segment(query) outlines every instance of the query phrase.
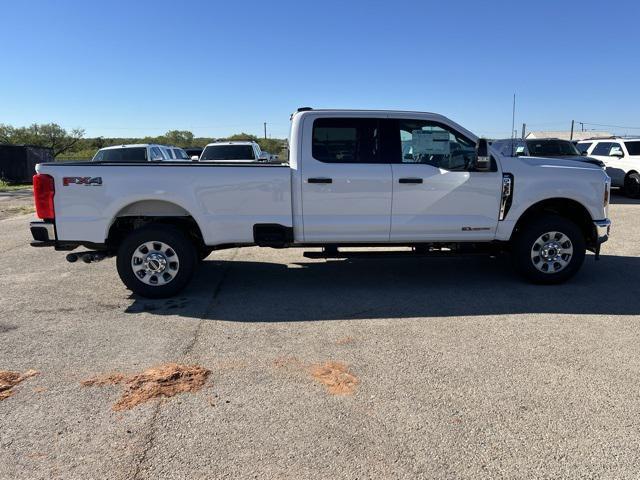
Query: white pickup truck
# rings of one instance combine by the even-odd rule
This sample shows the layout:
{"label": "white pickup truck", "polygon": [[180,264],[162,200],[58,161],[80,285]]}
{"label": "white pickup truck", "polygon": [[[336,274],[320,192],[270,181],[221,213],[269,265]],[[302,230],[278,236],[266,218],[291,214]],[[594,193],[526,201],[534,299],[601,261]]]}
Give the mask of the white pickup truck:
{"label": "white pickup truck", "polygon": [[188,283],[199,261],[215,249],[246,246],[323,248],[305,253],[309,257],[335,258],[364,253],[347,251],[350,246],[412,247],[407,255],[442,255],[460,252],[510,252],[517,270],[536,283],[557,283],[568,279],[581,267],[587,249],[597,253],[609,234],[608,203],[611,180],[600,167],[569,160],[501,156],[475,135],[441,114],[385,111],[321,110],[304,108],[292,114],[289,164],[234,164],[195,162],[127,163],[46,163],[38,165],[33,184],[37,215],[43,221],[31,223],[32,246],[51,246],[58,250],[72,250],[82,245],[90,251],[66,255],[68,260],[96,261],[115,254],[119,276],[130,290],[145,297],[164,297],[176,294]]}

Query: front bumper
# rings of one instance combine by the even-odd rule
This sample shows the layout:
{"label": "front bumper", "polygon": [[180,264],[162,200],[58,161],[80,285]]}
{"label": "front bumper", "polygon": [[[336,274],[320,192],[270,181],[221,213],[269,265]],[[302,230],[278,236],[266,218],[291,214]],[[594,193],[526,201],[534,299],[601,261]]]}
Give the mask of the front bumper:
{"label": "front bumper", "polygon": [[598,245],[602,244],[608,240],[610,232],[611,222],[608,218],[603,220],[598,220],[593,222],[596,234],[596,241]]}
{"label": "front bumper", "polygon": [[52,223],[44,221],[35,221],[30,223],[30,230],[34,241],[30,243],[33,246],[39,247],[44,246],[55,246],[56,240],[55,225]]}

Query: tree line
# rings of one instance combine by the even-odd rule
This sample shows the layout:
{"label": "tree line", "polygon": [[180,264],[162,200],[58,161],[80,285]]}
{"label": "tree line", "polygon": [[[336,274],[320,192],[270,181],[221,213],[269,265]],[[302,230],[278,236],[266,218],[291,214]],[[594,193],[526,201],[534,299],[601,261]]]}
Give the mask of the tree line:
{"label": "tree line", "polygon": [[91,159],[98,149],[109,146],[139,143],[156,143],[181,147],[203,147],[208,143],[216,141],[228,141],[239,140],[256,141],[262,149],[286,159],[286,139],[261,138],[243,132],[224,138],[202,137],[195,137],[192,132],[185,130],[171,130],[160,136],[137,138],[104,137],[84,138],[85,132],[82,128],[67,130],[54,123],[47,124],[33,124],[27,127],[15,127],[0,123],[0,144],[25,144],[51,148],[56,160],[82,160]]}

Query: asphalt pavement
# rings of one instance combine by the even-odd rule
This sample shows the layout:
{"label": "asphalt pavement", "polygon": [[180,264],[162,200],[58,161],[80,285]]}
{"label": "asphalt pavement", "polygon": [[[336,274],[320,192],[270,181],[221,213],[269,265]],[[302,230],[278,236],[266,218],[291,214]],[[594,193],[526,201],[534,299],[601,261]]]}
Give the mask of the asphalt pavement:
{"label": "asphalt pavement", "polygon": [[[201,266],[191,286],[180,296],[165,301],[132,297],[118,279],[113,258],[97,264],[66,263],[63,252],[29,247],[28,214],[0,221],[0,370],[40,372],[16,386],[13,395],[0,402],[0,479],[276,478],[281,479],[444,478],[563,478],[639,478],[640,468],[640,202],[613,195],[611,236],[598,263],[589,254],[581,272],[566,285],[538,287],[521,281],[505,258],[307,260],[301,250],[233,249],[213,253]],[[148,402],[126,411],[111,410],[122,392],[122,386],[81,387],[82,380],[111,372],[131,374],[168,362],[202,366],[212,371],[202,390]],[[313,375],[314,367],[329,362],[341,364],[356,378],[353,390],[335,395]]]}

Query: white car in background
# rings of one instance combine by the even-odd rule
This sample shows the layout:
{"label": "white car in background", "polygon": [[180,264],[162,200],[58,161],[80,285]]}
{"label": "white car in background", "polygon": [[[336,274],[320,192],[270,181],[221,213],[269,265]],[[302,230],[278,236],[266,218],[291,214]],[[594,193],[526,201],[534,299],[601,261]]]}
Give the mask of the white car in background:
{"label": "white car in background", "polygon": [[[98,150],[91,162],[117,163],[129,163],[166,161],[181,160],[188,160],[188,158],[175,158],[172,154],[171,148],[163,145],[155,144],[127,144],[107,147]],[[183,151],[185,157],[187,153]]]}
{"label": "white car in background", "polygon": [[605,165],[607,173],[611,179],[612,186],[621,187],[626,195],[635,198],[640,197],[640,138],[608,137],[610,138],[597,138],[580,141],[576,145],[579,151],[584,155],[603,161]]}
{"label": "white car in background", "polygon": [[266,154],[262,152],[259,146],[256,142],[248,141],[230,141],[226,142],[218,142],[207,144],[199,159],[200,162],[223,162],[244,163],[265,162],[270,159]]}

